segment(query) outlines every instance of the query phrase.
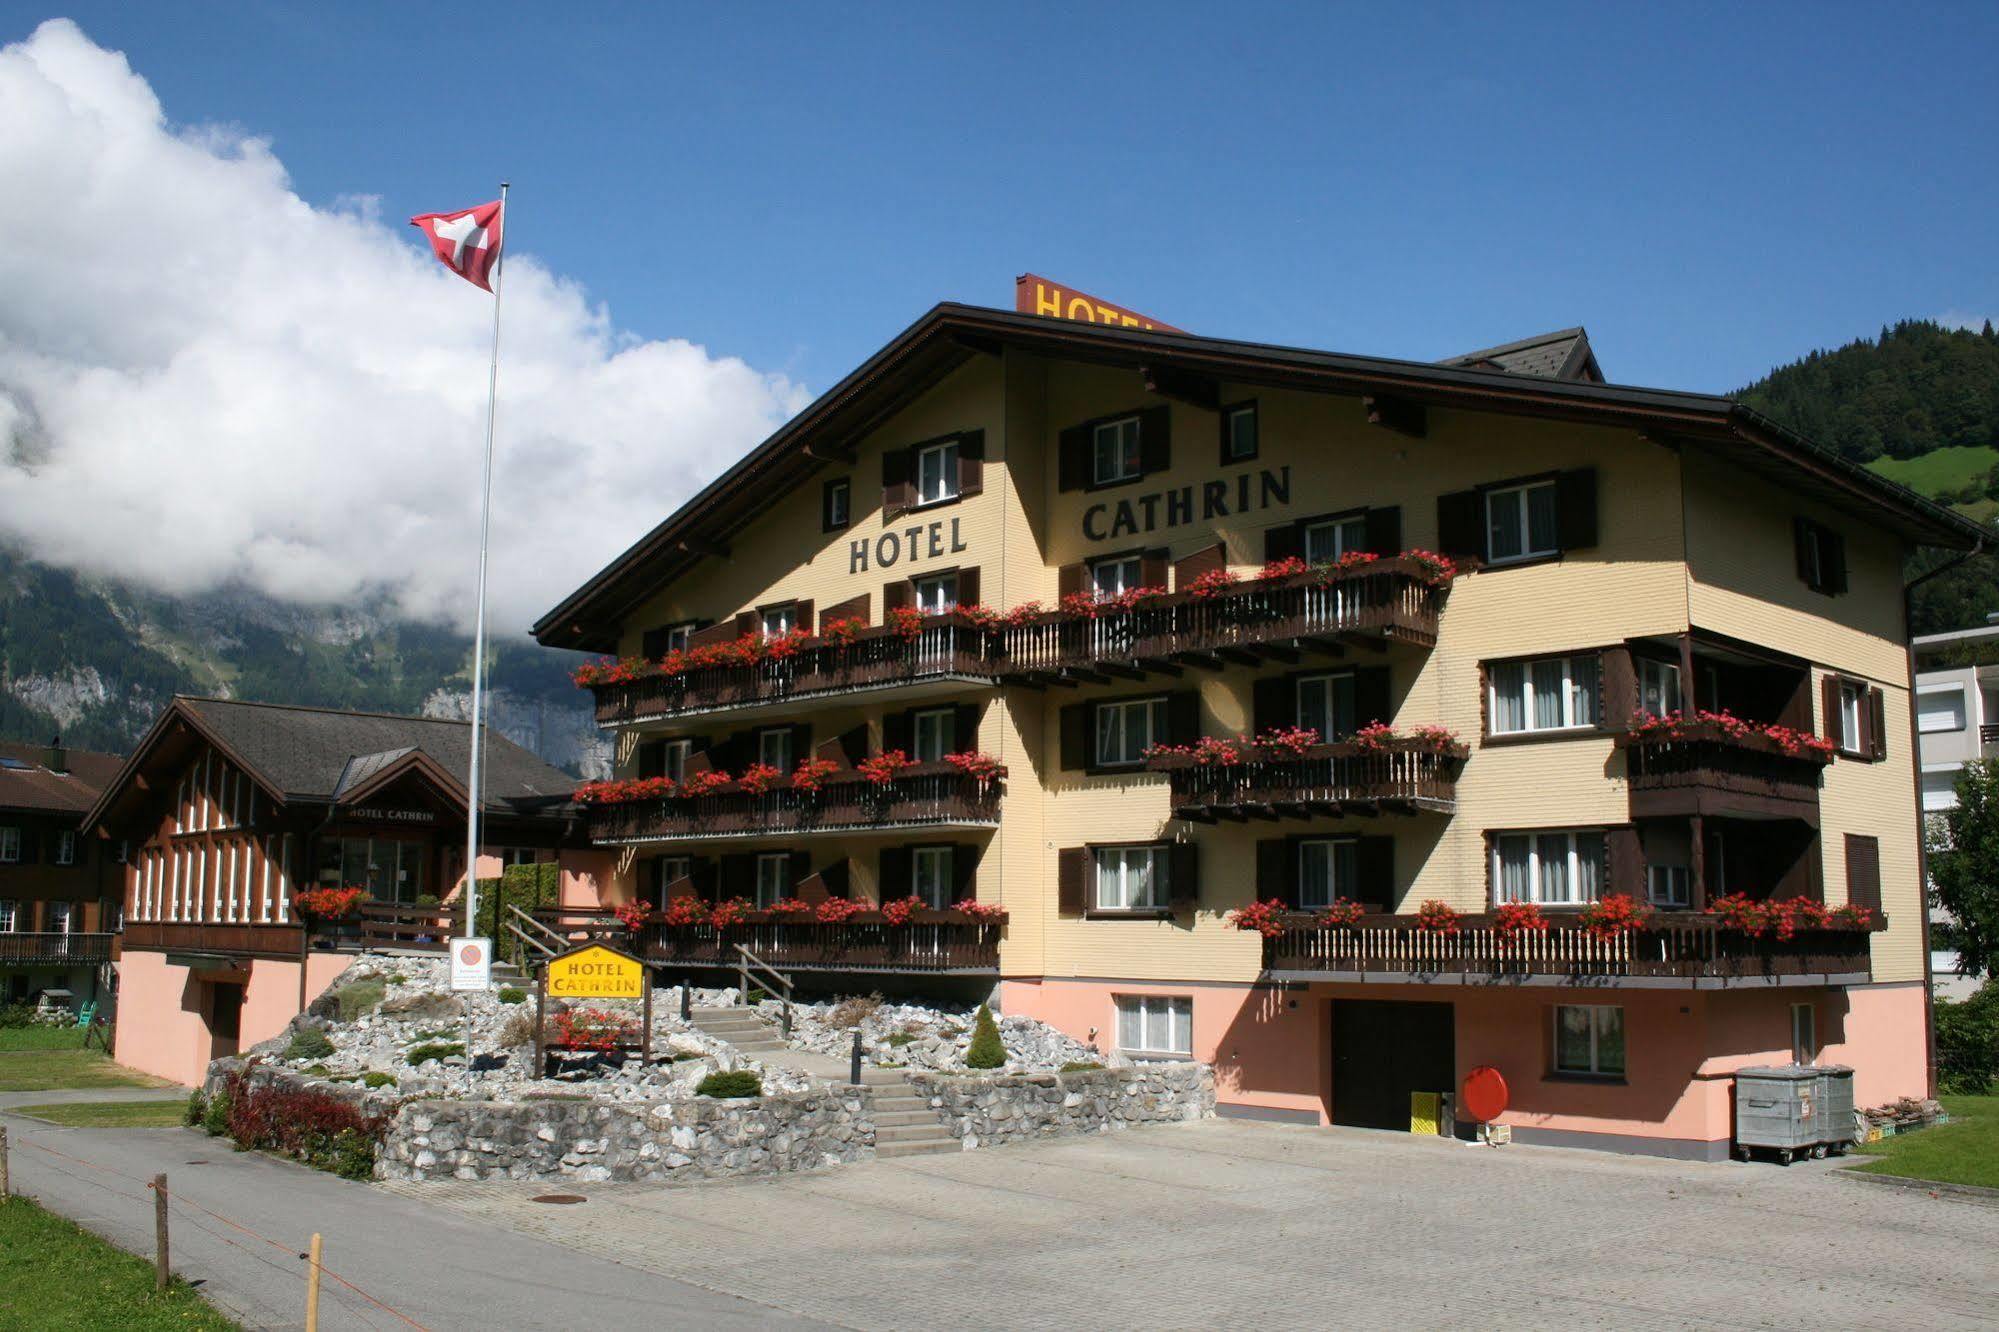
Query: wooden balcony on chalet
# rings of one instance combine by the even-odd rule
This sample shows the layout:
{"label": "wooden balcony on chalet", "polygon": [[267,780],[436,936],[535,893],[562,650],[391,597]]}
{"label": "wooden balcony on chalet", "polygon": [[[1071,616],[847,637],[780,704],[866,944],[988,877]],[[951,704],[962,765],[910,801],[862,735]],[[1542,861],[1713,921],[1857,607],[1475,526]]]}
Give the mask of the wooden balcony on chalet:
{"label": "wooden balcony on chalet", "polygon": [[112,961],[112,942],[116,937],[113,933],[47,932],[0,932],[0,967],[61,967],[102,965]]}
{"label": "wooden balcony on chalet", "polygon": [[1369,748],[1351,741],[1313,746],[1294,759],[1271,760],[1251,757],[1231,765],[1203,764],[1191,756],[1173,755],[1148,759],[1148,770],[1168,772],[1173,817],[1196,822],[1234,821],[1454,811],[1455,784],[1466,757],[1463,746],[1440,747],[1400,738]]}
{"label": "wooden balcony on chalet", "polygon": [[736,969],[739,964],[738,947],[746,948],[760,961],[782,972],[915,973],[973,975],[998,973],[1002,924],[972,920],[952,911],[921,911],[903,925],[889,924],[879,911],[867,911],[835,924],[757,912],[742,922],[728,926],[648,924],[638,935],[639,955],[659,966]]}
{"label": "wooden balcony on chalet", "polygon": [[833,775],[817,791],[796,787],[787,780],[759,793],[734,784],[712,793],[591,806],[586,817],[590,840],[601,846],[684,841],[795,837],[804,834],[891,831],[908,828],[987,828],[997,826],[1004,782],[972,777],[945,763],[913,764],[891,781],[880,786],[851,771]]}
{"label": "wooden balcony on chalet", "polygon": [[352,916],[338,920],[258,922],[127,921],[122,932],[122,948],[226,959],[296,959],[309,950],[361,951],[386,950],[444,953],[449,939],[463,930],[463,906],[411,906],[368,901]]}
{"label": "wooden balcony on chalet", "polygon": [[1632,732],[1618,737],[1617,743],[1627,756],[1631,812],[1634,818],[1704,815],[1797,819],[1817,825],[1822,778],[1832,754],[1792,748],[1757,731],[1735,735],[1713,722],[1696,722],[1649,734]]}
{"label": "wooden balcony on chalet", "polygon": [[1801,929],[1792,938],[1756,937],[1722,928],[1714,918],[1693,913],[1659,915],[1648,930],[1599,939],[1577,921],[1552,915],[1548,931],[1503,937],[1489,916],[1462,916],[1454,935],[1422,930],[1412,915],[1368,915],[1352,926],[1324,925],[1317,916],[1302,913],[1286,918],[1284,932],[1263,940],[1263,967],[1269,980],[1400,983],[1577,985],[1602,987],[1708,989],[1862,984],[1871,977],[1870,935],[1886,926],[1879,920],[1869,930]]}

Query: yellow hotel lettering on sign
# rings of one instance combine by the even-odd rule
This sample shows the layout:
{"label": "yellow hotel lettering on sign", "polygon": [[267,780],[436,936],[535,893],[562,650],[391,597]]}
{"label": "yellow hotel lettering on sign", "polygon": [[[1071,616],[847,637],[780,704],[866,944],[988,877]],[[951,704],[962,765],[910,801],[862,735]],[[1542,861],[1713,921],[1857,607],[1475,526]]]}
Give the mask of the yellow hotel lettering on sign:
{"label": "yellow hotel lettering on sign", "polygon": [[600,945],[592,945],[549,960],[546,970],[546,990],[551,997],[567,999],[640,999],[645,994],[645,966],[640,960]]}
{"label": "yellow hotel lettering on sign", "polygon": [[1171,332],[1185,331],[1121,306],[1063,286],[1029,272],[1016,277],[1016,311],[1060,319]]}

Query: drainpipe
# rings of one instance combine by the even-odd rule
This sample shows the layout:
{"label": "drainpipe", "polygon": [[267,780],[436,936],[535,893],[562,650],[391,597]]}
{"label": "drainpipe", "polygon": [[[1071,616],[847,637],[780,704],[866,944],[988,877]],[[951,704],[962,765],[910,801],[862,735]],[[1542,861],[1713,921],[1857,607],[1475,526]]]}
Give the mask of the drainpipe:
{"label": "drainpipe", "polygon": [[1985,538],[1980,536],[1969,551],[1905,583],[1903,590],[1902,609],[1908,676],[1910,741],[1917,816],[1917,862],[1921,907],[1920,917],[1926,1059],[1926,1097],[1936,1097],[1938,1068],[1934,1018],[1934,997],[1928,891],[1928,856],[1926,842],[1919,724],[1916,703],[1917,666],[1911,626],[1913,593],[1918,586],[1979,556],[1985,549]]}

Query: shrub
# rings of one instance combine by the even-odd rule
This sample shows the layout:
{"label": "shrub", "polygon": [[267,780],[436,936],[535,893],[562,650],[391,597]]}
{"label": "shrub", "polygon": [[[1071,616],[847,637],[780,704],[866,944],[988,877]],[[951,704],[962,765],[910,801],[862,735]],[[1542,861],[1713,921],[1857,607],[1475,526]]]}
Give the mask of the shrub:
{"label": "shrub", "polygon": [[503,923],[511,918],[507,908],[514,907],[530,912],[538,908],[559,905],[560,870],[555,862],[507,866],[498,879],[480,878],[478,885],[477,933],[496,942],[504,951],[506,960],[519,964],[520,943],[504,930]]}
{"label": "shrub", "polygon": [[720,1098],[753,1098],[762,1096],[761,1075],[749,1070],[710,1072],[696,1087],[696,1095]]}
{"label": "shrub", "polygon": [[535,1025],[533,1016],[525,1011],[512,1014],[500,1033],[499,1039],[503,1048],[517,1048],[531,1045],[535,1038]]}
{"label": "shrub", "polygon": [[1935,1006],[1935,1035],[1939,1069],[1939,1089],[1947,1094],[1974,1095],[1987,1093],[1999,1078],[1999,982],[1987,981],[1972,997],[1960,1002],[1938,1000]]}
{"label": "shrub", "polygon": [[207,1098],[201,1090],[197,1089],[190,1094],[182,1123],[188,1127],[197,1127],[202,1125],[206,1116]]}
{"label": "shrub", "polygon": [[310,1060],[321,1060],[335,1053],[335,1045],[324,1032],[316,1028],[304,1028],[294,1033],[283,1056],[287,1061]]}
{"label": "shrub", "polygon": [[214,1099],[229,1102],[225,1130],[239,1148],[269,1150],[351,1179],[366,1179],[372,1174],[377,1146],[384,1124],[382,1117],[368,1115],[348,1101],[318,1089],[252,1083],[240,1073],[232,1074],[224,1091]]}
{"label": "shrub", "polygon": [[1105,1066],[1099,1062],[1082,1060],[1064,1062],[1059,1071],[1065,1073],[1102,1070]]}
{"label": "shrub", "polygon": [[827,1025],[843,1029],[851,1029],[857,1027],[877,1013],[884,1003],[883,997],[878,993],[863,997],[850,997],[833,1006],[825,1015]]}
{"label": "shrub", "polygon": [[376,1071],[369,1071],[360,1075],[360,1079],[364,1086],[372,1090],[387,1086],[392,1087],[396,1085],[396,1081],[394,1077],[384,1072]]}
{"label": "shrub", "polygon": [[228,1135],[235,1079],[227,1083],[213,1096],[208,1098],[204,1107],[201,1126],[210,1136],[223,1136]]}
{"label": "shrub", "polygon": [[527,998],[526,991],[517,987],[503,986],[498,993],[498,1003],[512,1005],[524,1003]]}
{"label": "shrub", "polygon": [[380,1004],[386,993],[387,982],[378,976],[354,982],[334,992],[332,997],[335,1002],[338,1019],[344,1023],[351,1023]]}
{"label": "shrub", "polygon": [[412,1066],[419,1066],[426,1062],[464,1055],[465,1048],[462,1042],[429,1042],[412,1047],[405,1054],[406,1062]]}
{"label": "shrub", "polygon": [[0,1029],[17,1029],[34,1025],[36,1018],[35,1007],[25,1003],[0,1004]]}
{"label": "shrub", "polygon": [[1007,1055],[996,1024],[987,1005],[981,1004],[975,1016],[973,1034],[966,1056],[967,1067],[974,1069],[991,1069],[1003,1067],[1007,1060]]}
{"label": "shrub", "polygon": [[887,1044],[892,1047],[900,1048],[911,1044],[916,1037],[908,1031],[899,1031],[887,1036]]}

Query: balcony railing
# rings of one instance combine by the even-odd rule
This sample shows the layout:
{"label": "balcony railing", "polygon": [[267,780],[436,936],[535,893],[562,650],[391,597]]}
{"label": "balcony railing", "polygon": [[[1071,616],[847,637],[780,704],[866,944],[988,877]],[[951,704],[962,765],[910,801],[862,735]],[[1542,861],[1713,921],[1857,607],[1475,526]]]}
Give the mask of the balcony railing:
{"label": "balcony railing", "polygon": [[600,805],[589,808],[586,821],[591,839],[601,845],[824,832],[883,830],[926,825],[996,825],[1004,783],[969,776],[948,764],[915,764],[883,786],[849,772],[830,778],[816,791],[784,785],[759,793],[733,788],[709,794]]}
{"label": "balcony railing", "polygon": [[1800,929],[1792,938],[1756,937],[1721,928],[1713,918],[1694,915],[1657,917],[1649,930],[1600,938],[1573,920],[1553,919],[1548,930],[1504,937],[1487,917],[1461,917],[1455,934],[1422,930],[1411,916],[1366,916],[1353,926],[1327,926],[1303,914],[1288,918],[1285,933],[1264,938],[1264,968],[1274,975],[1393,981],[1411,979],[1479,981],[1531,976],[1563,978],[1586,984],[1624,980],[1678,982],[1691,989],[1760,983],[1816,983],[1832,977],[1866,976],[1870,971],[1869,931]]}
{"label": "balcony railing", "polygon": [[297,957],[303,951],[304,930],[301,924],[127,921],[122,930],[122,947],[128,952],[135,949],[244,956]]}
{"label": "balcony railing", "polygon": [[1359,636],[1433,647],[1446,586],[1433,583],[1415,561],[1396,557],[1342,572],[1324,571],[1242,583],[1202,596],[1189,591],[1158,597],[1128,609],[1100,608],[1094,616],[1068,612],[1051,613],[1024,624],[999,627],[998,665],[1003,675],[1029,677],[1090,668],[1102,662],[1169,662],[1188,655],[1255,653],[1261,646]]}
{"label": "balcony railing", "polygon": [[872,688],[960,677],[993,678],[991,634],[955,614],[927,618],[912,637],[884,627],[863,630],[848,644],[817,641],[788,656],[746,664],[703,666],[674,673],[645,675],[631,681],[593,686],[598,724],[615,725],[721,709],[793,701]]}
{"label": "balcony railing", "polygon": [[1446,749],[1407,739],[1386,741],[1384,747],[1363,747],[1351,742],[1314,746],[1295,759],[1251,759],[1232,765],[1205,765],[1180,754],[1149,759],[1148,769],[1168,772],[1174,817],[1201,822],[1257,816],[1305,817],[1349,813],[1452,811],[1455,806],[1455,783],[1466,758],[1461,746]]}
{"label": "balcony railing", "polygon": [[854,972],[997,973],[1002,925],[968,920],[948,912],[919,912],[905,925],[891,925],[877,912],[864,912],[838,924],[782,918],[759,912],[746,922],[726,926],[650,924],[642,928],[641,955],[651,962],[670,966],[737,967],[737,944],[747,948],[760,960],[781,971]]}
{"label": "balcony railing", "polygon": [[87,966],[108,963],[111,959],[113,933],[38,932],[0,932],[0,966]]}
{"label": "balcony railing", "polygon": [[1769,813],[1801,815],[1816,810],[1824,770],[1831,761],[1830,753],[1792,752],[1777,741],[1757,733],[1732,736],[1711,722],[1678,727],[1674,732],[1619,736],[1618,745],[1626,751],[1634,815],[1688,813],[1719,795],[1728,803],[1753,805]]}

